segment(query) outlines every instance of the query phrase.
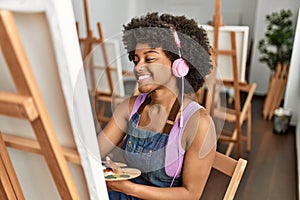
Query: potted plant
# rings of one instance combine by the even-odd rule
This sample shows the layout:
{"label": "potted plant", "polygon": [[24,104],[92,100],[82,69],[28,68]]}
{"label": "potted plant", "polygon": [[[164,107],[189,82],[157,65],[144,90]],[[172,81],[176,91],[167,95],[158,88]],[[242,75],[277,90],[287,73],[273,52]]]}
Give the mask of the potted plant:
{"label": "potted plant", "polygon": [[267,26],[267,31],[266,31],[263,39],[259,40],[258,47],[260,54],[259,61],[267,64],[270,70],[274,72],[278,63],[283,64],[289,64],[291,56],[293,46],[293,42],[294,30],[292,22],[292,14],[291,10],[285,10],[283,9],[278,12],[274,12],[265,16],[267,17],[265,18]]}
{"label": "potted plant", "polygon": [[283,9],[278,12],[274,12],[270,14],[266,15],[266,19],[267,29],[263,39],[259,40],[258,47],[260,54],[259,61],[267,64],[272,73],[272,78],[271,76],[269,87],[265,101],[264,106],[263,115],[265,119],[271,119],[274,113],[275,109],[280,106],[287,82],[289,65],[293,47],[294,29],[292,21],[292,14],[291,10],[287,9],[288,10]]}

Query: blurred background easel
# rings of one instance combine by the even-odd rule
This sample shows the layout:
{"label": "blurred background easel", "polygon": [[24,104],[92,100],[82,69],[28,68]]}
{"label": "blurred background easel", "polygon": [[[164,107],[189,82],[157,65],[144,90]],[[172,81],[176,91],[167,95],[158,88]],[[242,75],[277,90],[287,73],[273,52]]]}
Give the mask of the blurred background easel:
{"label": "blurred background easel", "polygon": [[[238,145],[237,146],[237,156],[242,158],[242,142],[245,141],[247,142],[247,151],[250,151],[251,147],[251,101],[257,84],[250,84],[245,81],[240,81],[237,60],[236,35],[234,31],[230,31],[230,39],[231,49],[224,50],[219,48],[219,31],[220,27],[224,26],[222,19],[221,12],[221,0],[215,0],[215,12],[213,18],[213,20],[211,24],[214,28],[213,50],[212,55],[216,70],[219,67],[231,67],[229,66],[219,66],[218,60],[218,56],[222,55],[225,56],[230,56],[232,60],[232,70],[233,76],[231,80],[221,80],[216,77],[216,74],[214,74],[212,79],[216,78],[217,79],[212,81],[215,83],[212,89],[211,103],[208,105],[211,112],[212,116],[219,119],[224,120],[225,124],[228,123],[234,124],[233,130],[228,130],[221,126],[221,134],[218,141],[228,143],[228,146],[226,150],[226,155],[230,155],[232,151],[234,144]],[[220,102],[220,95],[221,88],[217,88],[217,86],[222,87],[222,84],[226,88],[231,88],[234,92],[233,103],[232,107],[226,106],[225,108]],[[246,121],[247,123],[247,131],[246,135],[242,135],[242,124]],[[241,92],[244,92],[246,95],[245,100],[241,103]]]}
{"label": "blurred background easel", "polygon": [[[125,95],[123,81],[123,75],[128,75],[128,72],[123,70],[121,64],[116,61],[121,57],[117,53],[119,47],[117,41],[107,41],[104,39],[104,35],[102,27],[100,22],[96,22],[99,38],[95,37],[92,30],[90,26],[90,22],[88,8],[88,4],[87,0],[83,0],[86,31],[86,38],[80,37],[79,30],[79,24],[80,23],[76,22],[78,37],[82,52],[82,56],[84,64],[85,73],[89,83],[89,92],[91,97],[92,105],[94,107],[95,117],[100,126],[108,122],[111,116],[111,110],[107,106],[114,106],[122,101]],[[102,60],[101,64],[95,60]],[[115,49],[112,49],[111,45],[114,45]],[[116,88],[120,88],[118,92]],[[96,127],[97,129],[100,127]]]}

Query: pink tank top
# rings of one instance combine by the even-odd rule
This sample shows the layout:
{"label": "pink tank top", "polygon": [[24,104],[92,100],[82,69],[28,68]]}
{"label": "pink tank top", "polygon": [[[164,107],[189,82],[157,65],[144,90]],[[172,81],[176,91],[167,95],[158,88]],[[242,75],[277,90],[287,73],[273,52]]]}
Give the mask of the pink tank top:
{"label": "pink tank top", "polygon": [[[168,176],[174,176],[178,177],[181,175],[182,165],[185,153],[185,150],[182,148],[181,143],[182,134],[187,122],[191,116],[193,114],[201,108],[203,108],[201,105],[196,102],[190,102],[184,109],[182,114],[183,118],[183,127],[179,127],[180,120],[178,119],[175,123],[169,134],[168,141],[166,146],[165,167],[166,172]],[[137,112],[137,111],[140,106],[144,101],[146,99],[147,93],[143,93],[138,96],[134,104],[133,108],[131,112],[130,117],[131,118],[133,114]]]}

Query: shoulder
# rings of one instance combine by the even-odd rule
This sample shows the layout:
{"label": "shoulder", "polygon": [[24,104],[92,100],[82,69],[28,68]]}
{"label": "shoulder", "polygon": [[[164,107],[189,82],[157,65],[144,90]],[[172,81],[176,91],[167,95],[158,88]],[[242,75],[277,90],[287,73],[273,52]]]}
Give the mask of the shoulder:
{"label": "shoulder", "polygon": [[204,129],[207,129],[208,127],[213,125],[214,123],[211,116],[208,112],[204,107],[201,106],[196,108],[199,108],[192,114],[190,118],[187,122],[187,126],[191,126],[195,128],[197,127],[198,132]]}
{"label": "shoulder", "polygon": [[207,139],[211,142],[216,143],[216,134],[214,122],[212,118],[205,108],[201,107],[193,113],[187,122],[184,132],[187,147],[191,146],[194,142],[197,146],[201,147]]}
{"label": "shoulder", "polygon": [[192,99],[188,98],[186,98],[184,104],[184,111],[185,113],[190,115],[188,122],[187,120],[187,125],[193,123],[198,123],[199,121],[200,120],[204,122],[211,119],[210,115],[205,108],[196,101]]}

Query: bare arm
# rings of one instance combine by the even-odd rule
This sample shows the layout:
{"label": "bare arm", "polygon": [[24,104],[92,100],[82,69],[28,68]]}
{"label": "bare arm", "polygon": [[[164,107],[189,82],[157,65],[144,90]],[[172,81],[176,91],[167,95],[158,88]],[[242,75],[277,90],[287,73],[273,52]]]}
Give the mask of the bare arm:
{"label": "bare arm", "polygon": [[115,148],[122,140],[124,138],[127,125],[128,117],[129,119],[129,114],[133,105],[135,98],[128,98],[118,105],[118,106],[114,112],[112,117],[101,133],[98,136],[98,143],[101,155],[101,158],[103,158]]}
{"label": "bare arm", "polygon": [[145,199],[199,199],[203,191],[209,175],[214,159],[216,148],[216,138],[214,125],[212,120],[208,114],[204,110],[200,110],[198,114],[194,114],[189,121],[185,130],[185,132],[194,130],[195,133],[195,122],[199,122],[198,127],[191,143],[186,152],[184,161],[182,177],[183,177],[183,186],[181,187],[164,188],[148,186],[133,183],[129,181],[111,182],[107,182],[108,186],[112,189],[118,191],[140,198]]}

